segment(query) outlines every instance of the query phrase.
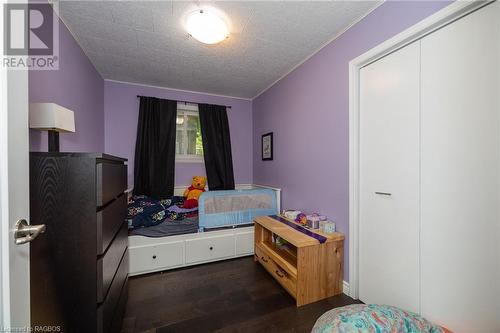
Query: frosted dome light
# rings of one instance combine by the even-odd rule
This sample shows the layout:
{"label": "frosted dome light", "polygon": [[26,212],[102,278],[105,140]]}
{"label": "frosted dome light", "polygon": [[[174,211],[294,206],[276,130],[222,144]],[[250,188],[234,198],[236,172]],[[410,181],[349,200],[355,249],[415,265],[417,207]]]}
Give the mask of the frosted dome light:
{"label": "frosted dome light", "polygon": [[206,44],[215,44],[224,40],[229,34],[228,28],[223,19],[212,12],[205,10],[198,10],[188,15],[186,22],[187,31],[190,35],[199,41]]}

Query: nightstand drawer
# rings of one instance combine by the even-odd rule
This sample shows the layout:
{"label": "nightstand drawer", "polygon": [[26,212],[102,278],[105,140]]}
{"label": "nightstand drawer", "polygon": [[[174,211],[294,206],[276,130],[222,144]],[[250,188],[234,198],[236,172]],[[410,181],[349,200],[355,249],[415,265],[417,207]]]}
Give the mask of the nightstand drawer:
{"label": "nightstand drawer", "polygon": [[297,291],[297,279],[288,273],[283,269],[275,262],[257,245],[255,248],[255,255],[259,261],[264,267],[295,299]]}
{"label": "nightstand drawer", "polygon": [[268,265],[265,267],[284,288],[294,297],[296,297],[297,291],[297,280],[291,275],[290,275],[271,259],[269,259]]}

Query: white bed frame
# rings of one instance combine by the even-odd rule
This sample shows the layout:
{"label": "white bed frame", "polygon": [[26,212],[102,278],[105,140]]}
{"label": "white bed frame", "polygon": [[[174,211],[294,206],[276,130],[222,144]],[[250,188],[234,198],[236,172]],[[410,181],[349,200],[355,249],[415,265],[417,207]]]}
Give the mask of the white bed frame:
{"label": "white bed frame", "polygon": [[[129,275],[131,276],[166,270],[205,263],[250,255],[254,254],[254,226],[244,227],[202,232],[155,238],[135,235],[129,237]],[[277,201],[278,211],[281,211],[281,189],[262,185],[250,184],[238,184],[235,189],[269,188],[275,192]],[[186,187],[175,187],[174,195],[182,195]]]}

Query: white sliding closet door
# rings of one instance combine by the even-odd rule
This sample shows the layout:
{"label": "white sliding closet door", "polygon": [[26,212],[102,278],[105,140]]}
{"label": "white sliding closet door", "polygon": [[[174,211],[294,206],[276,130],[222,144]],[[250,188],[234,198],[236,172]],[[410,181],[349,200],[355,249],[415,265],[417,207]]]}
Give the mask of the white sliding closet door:
{"label": "white sliding closet door", "polygon": [[420,44],[416,42],[381,59],[361,69],[360,76],[360,195],[359,244],[359,298],[366,303],[377,303],[395,305],[408,310],[419,311],[419,264],[418,259],[419,247],[418,243],[419,229],[419,120]]}
{"label": "white sliding closet door", "polygon": [[499,3],[493,3],[445,27],[421,40],[422,81],[421,86],[422,137],[421,184],[421,287],[422,292],[421,305],[422,315],[457,332],[500,332],[499,319],[499,236],[499,113],[500,109],[499,62]]}

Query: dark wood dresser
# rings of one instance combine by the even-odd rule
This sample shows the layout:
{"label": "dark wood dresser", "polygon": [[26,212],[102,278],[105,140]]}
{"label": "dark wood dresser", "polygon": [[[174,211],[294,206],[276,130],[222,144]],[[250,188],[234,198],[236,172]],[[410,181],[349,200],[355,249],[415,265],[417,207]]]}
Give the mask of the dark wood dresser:
{"label": "dark wood dresser", "polygon": [[127,298],[128,258],[128,234],[126,221],[127,201],[125,193],[127,183],[127,170],[126,159],[98,153],[30,153],[30,206],[31,224],[46,224],[46,231],[31,243],[30,255],[31,299],[31,320],[33,326],[52,328],[58,325],[61,332],[107,333],[120,331]]}

